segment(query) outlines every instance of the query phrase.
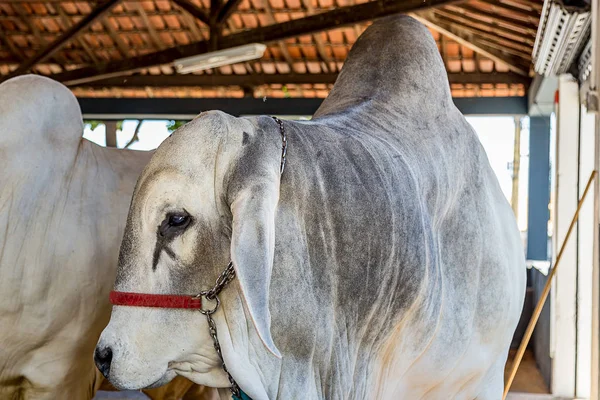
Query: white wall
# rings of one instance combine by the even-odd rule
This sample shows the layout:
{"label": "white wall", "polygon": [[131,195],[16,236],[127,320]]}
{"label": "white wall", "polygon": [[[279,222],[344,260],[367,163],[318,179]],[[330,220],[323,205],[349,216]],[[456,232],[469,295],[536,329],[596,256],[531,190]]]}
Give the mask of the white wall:
{"label": "white wall", "polygon": [[[577,81],[569,75],[564,75],[559,78],[559,98],[556,115],[557,119],[555,169],[555,179],[554,228],[553,241],[553,261],[555,261],[561,244],[564,240],[573,215],[576,211],[578,199],[579,153],[579,89]],[[577,236],[575,232],[567,244],[553,284],[551,307],[552,320],[551,331],[552,383],[552,395],[571,398],[575,396],[576,376],[576,361],[577,335],[576,330],[577,300]]]}

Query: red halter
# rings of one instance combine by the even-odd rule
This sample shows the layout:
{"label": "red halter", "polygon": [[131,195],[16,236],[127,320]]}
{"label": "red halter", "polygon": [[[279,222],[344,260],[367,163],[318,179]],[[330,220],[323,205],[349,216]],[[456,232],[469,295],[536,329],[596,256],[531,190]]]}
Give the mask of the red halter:
{"label": "red halter", "polygon": [[110,301],[113,305],[124,306],[149,307],[185,309],[202,309],[202,302],[201,297],[196,296],[149,294],[125,292],[111,291],[110,296]]}
{"label": "red halter", "polygon": [[[218,278],[213,288],[207,291],[203,291],[196,295],[175,295],[153,294],[111,291],[109,298],[112,305],[125,306],[148,307],[180,309],[196,309],[206,315],[214,313],[219,306],[220,302],[218,295],[225,286],[235,278],[235,270],[232,262],[230,262],[227,267]],[[202,297],[204,297],[210,302],[214,302],[214,309],[202,309]]]}

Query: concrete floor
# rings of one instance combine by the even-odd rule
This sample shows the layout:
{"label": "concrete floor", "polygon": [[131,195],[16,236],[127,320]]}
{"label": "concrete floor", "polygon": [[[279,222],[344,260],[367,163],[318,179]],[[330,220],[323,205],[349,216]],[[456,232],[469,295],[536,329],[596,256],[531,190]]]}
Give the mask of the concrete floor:
{"label": "concrete floor", "polygon": [[[532,352],[528,350],[524,356],[514,381],[511,387],[511,392],[516,392],[534,394],[550,394],[549,390],[537,366]],[[516,350],[511,350],[505,369],[505,379],[508,376]]]}

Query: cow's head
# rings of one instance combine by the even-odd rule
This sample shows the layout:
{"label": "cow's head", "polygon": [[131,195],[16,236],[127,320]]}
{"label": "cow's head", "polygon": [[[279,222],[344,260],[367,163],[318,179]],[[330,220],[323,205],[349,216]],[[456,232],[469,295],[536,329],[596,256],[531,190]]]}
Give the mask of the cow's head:
{"label": "cow's head", "polygon": [[[274,219],[279,193],[281,142],[277,123],[268,117],[251,120],[235,118],[219,112],[204,113],[177,131],[161,145],[140,177],[133,196],[120,253],[115,291],[155,294],[195,294],[212,287],[220,273],[233,261],[237,276],[222,292],[220,309],[213,316],[217,324],[219,338],[228,367],[233,372],[247,361],[247,349],[256,337],[272,354],[279,355],[271,337],[268,295],[274,248]],[[116,387],[131,389],[160,386],[180,374],[199,384],[215,387],[228,387],[229,383],[213,345],[205,317],[199,311],[125,306],[114,306],[109,324],[103,332],[96,349],[95,358],[97,366]],[[238,382],[246,378],[237,376]]]}

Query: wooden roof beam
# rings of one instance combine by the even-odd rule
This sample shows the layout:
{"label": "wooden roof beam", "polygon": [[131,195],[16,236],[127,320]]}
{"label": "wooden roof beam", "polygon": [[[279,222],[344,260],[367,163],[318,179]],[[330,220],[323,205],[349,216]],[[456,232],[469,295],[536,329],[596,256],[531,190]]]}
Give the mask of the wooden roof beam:
{"label": "wooden roof beam", "polygon": [[[25,7],[21,4],[16,4],[12,7],[18,15],[21,22],[24,22],[27,27],[29,31],[34,37],[42,49],[48,46],[48,42],[44,36],[49,32],[41,32],[39,27],[34,21],[29,18],[29,14]],[[67,60],[63,57],[58,54],[50,58],[50,60],[58,65],[62,70],[64,65],[67,64]],[[5,35],[12,35],[13,33],[22,34],[22,32],[18,31],[14,31],[5,31]],[[27,56],[23,59],[26,60],[32,57]],[[62,33],[58,32],[57,34],[59,35]]]}
{"label": "wooden roof beam", "polygon": [[[135,75],[124,77],[110,78],[89,83],[80,84],[75,86],[96,88],[113,87],[131,88],[136,87],[206,87],[229,86],[254,86],[276,84],[334,84],[339,74],[335,73],[307,74],[293,74],[257,74],[235,75],[210,75],[206,74],[198,75],[191,74],[187,75]],[[508,72],[504,73],[448,73],[449,83],[468,84],[520,84],[529,85],[531,79],[515,73]]]}
{"label": "wooden roof beam", "polygon": [[23,51],[17,47],[5,33],[0,23],[0,45],[3,41],[8,48],[9,48],[11,53],[15,56],[16,56],[19,61],[19,62],[25,59],[26,57]]}
{"label": "wooden roof beam", "polygon": [[35,65],[49,58],[64,46],[68,42],[74,38],[98,19],[103,16],[122,0],[106,0],[100,4],[76,24],[72,26],[58,38],[40,51],[32,57],[25,61],[15,70],[11,74],[6,76],[4,80],[27,72]]}
{"label": "wooden roof beam", "polygon": [[513,33],[511,34],[502,34],[490,27],[491,31],[483,29],[478,26],[474,26],[469,24],[460,18],[456,18],[451,15],[440,13],[439,14],[436,9],[435,15],[440,17],[439,20],[457,27],[457,28],[471,33],[498,43],[507,45],[524,53],[524,58],[531,58],[531,49],[533,46],[533,39],[525,39],[519,40],[519,36]]}
{"label": "wooden roof beam", "polygon": [[150,21],[146,13],[142,4],[136,1],[133,5],[142,20],[143,24],[147,27],[150,38],[155,47],[161,50],[165,48],[164,42],[160,38],[156,30],[153,25]]}
{"label": "wooden roof beam", "polygon": [[412,15],[425,25],[434,30],[452,39],[462,45],[496,62],[504,64],[512,71],[523,76],[529,77],[528,71],[517,59],[504,53],[483,44],[479,43],[476,39],[471,37],[465,32],[456,27],[438,20],[434,16],[430,14],[427,19],[419,15]]}
{"label": "wooden roof beam", "polygon": [[237,10],[237,8],[241,2],[241,0],[229,0],[218,10],[216,19],[218,24],[220,24],[227,20],[231,15],[231,14]]}
{"label": "wooden roof beam", "polygon": [[493,20],[489,23],[465,14],[446,9],[439,9],[434,12],[439,15],[441,15],[465,25],[477,27],[484,26],[488,28],[491,33],[497,34],[515,40],[515,38],[520,42],[524,41],[532,47],[534,43],[535,35],[535,31],[529,37],[525,34],[522,29],[514,28],[511,24],[509,28],[498,24]]}
{"label": "wooden roof beam", "polygon": [[[89,47],[85,41],[80,35],[76,39],[80,46],[85,52],[91,61],[91,62],[95,64],[100,62],[94,53]],[[72,20],[68,17],[63,8],[60,4],[57,4],[55,8],[63,24],[66,31],[71,24],[72,24]]]}
{"label": "wooden roof beam", "polygon": [[[295,72],[294,61],[289,52],[287,44],[283,40],[279,40],[277,43],[282,55],[289,67],[289,71]],[[262,4],[265,10],[266,17],[270,24],[275,24],[276,22],[270,3],[270,0],[262,0]],[[260,19],[258,22],[260,23]]]}
{"label": "wooden roof beam", "polygon": [[[352,6],[341,7],[331,11],[285,22],[245,31],[223,37],[219,42],[220,49],[235,47],[256,42],[262,42],[267,43],[342,27],[394,14],[416,12],[458,2],[458,0],[376,0]],[[120,61],[110,62],[94,66],[86,67],[53,75],[54,79],[70,84],[94,81],[102,78],[126,75],[142,69],[165,64],[169,64],[180,58],[206,53],[210,51],[210,41],[200,41]]]}
{"label": "wooden roof beam", "polygon": [[540,13],[534,10],[526,10],[522,8],[507,4],[508,3],[502,3],[497,0],[477,0],[480,2],[492,6],[493,10],[501,11],[497,14],[502,15],[502,11],[505,11],[511,12],[518,15],[531,23],[537,24],[539,21]]}
{"label": "wooden roof beam", "polygon": [[[326,70],[328,73],[331,69],[331,58],[327,55],[327,51],[326,51],[324,42],[318,34],[312,35],[315,43],[317,51],[322,60],[326,67]],[[314,8],[312,5],[312,0],[302,0],[302,3],[306,9],[309,15],[313,15],[315,12]]]}
{"label": "wooden roof beam", "polygon": [[118,51],[121,55],[124,60],[129,56],[129,48],[127,45],[119,35],[119,34],[112,24],[107,18],[102,19],[102,25],[105,31],[111,39]]}
{"label": "wooden roof beam", "polygon": [[207,13],[195,5],[186,0],[171,0],[181,8],[199,20],[208,25],[210,25],[209,17]]}
{"label": "wooden roof beam", "polygon": [[469,13],[478,17],[482,17],[487,19],[498,25],[506,26],[514,30],[521,31],[535,37],[537,33],[537,26],[529,22],[508,16],[496,14],[492,14],[482,9],[466,4],[459,4],[461,5],[447,7],[446,9],[454,11],[461,14]]}

